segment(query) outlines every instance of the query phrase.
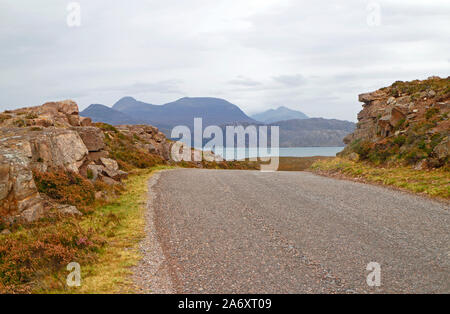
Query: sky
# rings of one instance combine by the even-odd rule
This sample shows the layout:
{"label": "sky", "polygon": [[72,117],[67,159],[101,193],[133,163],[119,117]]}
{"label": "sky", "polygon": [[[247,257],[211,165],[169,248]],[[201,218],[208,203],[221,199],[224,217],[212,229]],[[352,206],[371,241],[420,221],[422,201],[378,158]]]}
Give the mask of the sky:
{"label": "sky", "polygon": [[431,75],[450,76],[450,0],[392,0],[376,1],[354,0],[339,1],[331,0],[140,0],[83,0],[75,1],[55,0],[0,0],[0,110],[39,105],[48,101],[74,99],[82,110],[94,102],[111,106],[123,96],[132,96],[139,100],[154,104],[163,104],[184,97],[220,97],[238,105],[247,115],[282,106],[301,111],[312,117],[334,118],[355,121],[361,106],[357,99],[357,94],[373,91],[399,80],[425,79]]}

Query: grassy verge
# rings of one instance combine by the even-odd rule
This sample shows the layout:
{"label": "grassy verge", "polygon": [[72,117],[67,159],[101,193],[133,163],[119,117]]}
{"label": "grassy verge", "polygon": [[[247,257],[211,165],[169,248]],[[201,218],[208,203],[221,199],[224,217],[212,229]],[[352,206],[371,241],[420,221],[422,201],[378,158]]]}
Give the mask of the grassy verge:
{"label": "grassy verge", "polygon": [[318,156],[314,157],[280,157],[280,161],[278,171],[303,171],[311,167],[311,165],[320,160],[329,160],[333,158],[334,157],[327,157]]}
{"label": "grassy verge", "polygon": [[392,167],[386,168],[373,166],[367,163],[355,162],[339,158],[333,158],[335,159],[317,161],[311,167],[312,171],[322,174],[357,179],[364,182],[388,185],[397,188],[416,193],[424,194],[428,196],[450,200],[450,172],[444,169],[422,170],[418,170],[408,167]]}
{"label": "grassy verge", "polygon": [[[57,215],[50,216],[29,226],[21,226],[10,235],[0,235],[0,293],[128,293],[134,291],[130,280],[131,266],[136,265],[140,258],[138,247],[139,241],[144,237],[145,213],[145,205],[148,179],[155,170],[169,168],[164,166],[157,166],[152,168],[135,171],[125,182],[125,187],[119,196],[103,204],[95,204],[93,209],[80,218],[64,218]],[[80,287],[68,288],[65,283],[68,272],[65,268],[69,262],[78,262],[81,266],[81,274],[82,282]]]}

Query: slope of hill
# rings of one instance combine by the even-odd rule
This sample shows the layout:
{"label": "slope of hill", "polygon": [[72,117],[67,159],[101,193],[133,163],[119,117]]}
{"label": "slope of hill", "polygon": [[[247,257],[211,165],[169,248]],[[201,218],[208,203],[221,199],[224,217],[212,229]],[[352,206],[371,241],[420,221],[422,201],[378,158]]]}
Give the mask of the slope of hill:
{"label": "slope of hill", "polygon": [[135,119],[121,112],[100,104],[92,104],[87,108],[81,112],[80,111],[80,116],[87,117],[91,118],[93,122],[102,122],[114,125],[125,124],[140,124],[140,119]]}
{"label": "slope of hill", "polygon": [[311,146],[324,147],[338,147],[344,145],[343,140],[345,136],[354,131],[355,127],[355,123],[335,119],[313,118],[308,119],[298,119],[276,122],[270,125],[278,125],[280,128],[280,147],[307,147]]}
{"label": "slope of hill", "polygon": [[[284,121],[281,121],[269,124],[259,123],[235,123],[234,126],[241,125],[245,128],[250,125],[261,126],[279,126],[279,147],[344,147],[344,138],[354,131],[356,126],[355,123],[347,121],[333,119],[315,118],[310,118],[308,119],[296,119]],[[222,125],[224,143],[226,143],[226,126]],[[268,145],[271,145],[271,129],[268,127]],[[205,139],[203,143],[207,143],[210,139]],[[248,138],[246,138],[246,145],[248,145]]]}
{"label": "slope of hill", "polygon": [[257,114],[251,116],[254,120],[265,123],[271,123],[275,122],[296,119],[308,119],[308,116],[303,113],[299,111],[293,110],[283,106],[276,109],[271,109],[261,113]]}

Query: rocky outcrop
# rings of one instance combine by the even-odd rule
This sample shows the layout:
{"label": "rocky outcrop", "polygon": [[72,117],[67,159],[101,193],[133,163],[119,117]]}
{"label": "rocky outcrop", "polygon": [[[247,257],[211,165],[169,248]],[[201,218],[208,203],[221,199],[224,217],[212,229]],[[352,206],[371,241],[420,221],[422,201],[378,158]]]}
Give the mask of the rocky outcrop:
{"label": "rocky outcrop", "polygon": [[[40,194],[34,180],[33,171],[46,172],[51,172],[55,169],[77,173],[94,182],[100,180],[108,184],[120,184],[121,180],[127,177],[127,173],[119,169],[117,161],[109,157],[105,136],[107,132],[103,129],[95,126],[89,118],[80,117],[77,104],[69,100],[59,102],[50,102],[38,107],[24,108],[5,112],[0,114],[0,222],[13,223],[19,221],[31,222],[43,216],[50,205],[63,214],[77,215],[81,214],[76,207],[65,204],[58,204],[44,195]],[[135,146],[160,156],[165,160],[169,160],[170,145],[163,134],[152,126],[119,126],[118,131],[122,137],[129,136],[136,138]]]}
{"label": "rocky outcrop", "polygon": [[97,152],[102,151],[105,147],[104,138],[105,140],[105,138],[104,134],[100,128],[89,126],[91,127],[80,127],[72,128],[72,130],[74,130],[78,133],[86,147],[89,152]]}
{"label": "rocky outcrop", "polygon": [[161,156],[165,160],[170,160],[170,152],[171,142],[166,139],[165,135],[161,132],[155,127],[147,125],[120,125],[115,128],[124,134],[134,137],[136,140],[136,145],[142,149],[148,151],[149,153]]}
{"label": "rocky outcrop", "polygon": [[348,155],[356,152],[362,154],[362,158],[372,159],[383,162],[396,159],[405,160],[409,163],[420,163],[421,167],[425,164],[429,166],[444,166],[448,161],[449,151],[448,147],[449,143],[448,138],[450,131],[450,78],[442,79],[435,76],[423,81],[397,82],[389,87],[383,88],[374,92],[359,95],[359,99],[363,104],[363,109],[358,115],[358,122],[356,131],[344,138],[344,142],[348,145],[342,155]]}

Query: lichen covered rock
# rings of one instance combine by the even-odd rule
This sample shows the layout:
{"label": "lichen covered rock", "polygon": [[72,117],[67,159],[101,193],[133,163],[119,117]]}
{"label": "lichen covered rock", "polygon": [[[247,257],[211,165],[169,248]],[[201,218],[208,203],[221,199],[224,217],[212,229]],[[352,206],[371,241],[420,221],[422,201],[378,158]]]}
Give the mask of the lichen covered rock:
{"label": "lichen covered rock", "polygon": [[442,79],[437,77],[431,77],[425,81],[397,82],[390,86],[371,93],[360,94],[359,99],[363,104],[363,109],[358,115],[358,123],[355,132],[347,136],[343,141],[348,145],[340,156],[348,156],[352,153],[357,153],[361,159],[369,160],[377,163],[392,162],[405,162],[418,168],[435,167],[441,167],[448,164],[449,158],[449,146],[448,138],[450,134],[450,77]]}

